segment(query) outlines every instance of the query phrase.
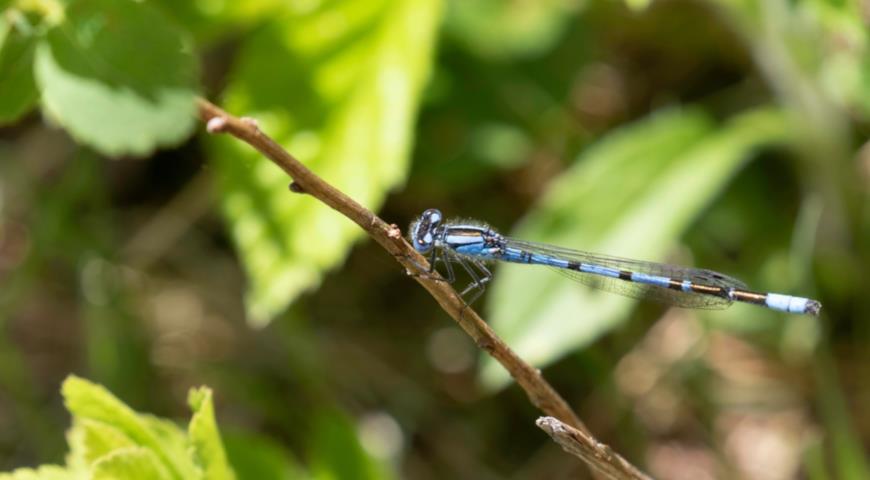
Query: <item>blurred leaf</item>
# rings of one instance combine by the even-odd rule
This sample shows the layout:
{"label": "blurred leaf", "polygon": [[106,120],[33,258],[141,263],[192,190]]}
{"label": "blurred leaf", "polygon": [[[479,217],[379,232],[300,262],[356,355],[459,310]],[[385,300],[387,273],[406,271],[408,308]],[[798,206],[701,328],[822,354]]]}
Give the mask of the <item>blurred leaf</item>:
{"label": "blurred leaf", "polygon": [[[434,38],[438,24],[440,0],[369,2],[330,2],[316,11],[292,14],[266,27],[245,44],[228,89],[226,108],[233,112],[258,118],[263,129],[315,172],[366,207],[377,211],[389,190],[405,181],[411,136],[421,89],[430,71]],[[222,178],[224,211],[250,280],[247,304],[251,320],[263,326],[303,291],[318,285],[324,271],[342,261],[350,244],[362,234],[359,228],[318,201],[288,192],[289,179],[284,172],[240,142],[226,138],[215,138],[211,144]]]}
{"label": "blurred leaf", "polygon": [[144,3],[127,0],[78,0],[68,5],[64,22],[51,30],[36,51],[36,78],[41,89],[44,108],[78,140],[108,155],[136,154],[145,155],[160,146],[177,144],[190,134],[196,122],[194,105],[196,76],[195,59],[187,49],[180,33],[169,24],[168,20]]}
{"label": "blurred leaf", "polygon": [[186,432],[177,424],[173,421],[145,414],[139,414],[144,423],[161,445],[170,458],[173,465],[178,466],[178,470],[182,471],[185,478],[191,478],[197,470],[192,458],[189,438]]}
{"label": "blurred leaf", "polygon": [[[214,416],[211,391],[206,387],[190,390],[189,402],[193,411],[188,436],[173,422],[135,412],[116,398],[103,387],[74,376],[70,376],[63,382],[62,391],[68,409],[73,416],[73,426],[66,436],[71,449],[66,462],[76,478],[115,479],[149,478],[218,480],[235,478],[234,472],[227,462]],[[17,471],[13,475],[30,475],[31,471]],[[19,477],[5,477],[0,473],[0,478],[18,479]]]}
{"label": "blurred leaf", "polygon": [[382,480],[394,477],[378,464],[377,460],[369,456],[360,444],[355,425],[340,411],[326,409],[315,418],[310,460],[311,468],[314,478],[318,480],[336,480],[353,478],[359,480]]}
{"label": "blurred leaf", "polygon": [[37,98],[38,94],[33,77],[33,60],[36,41],[35,37],[23,33],[13,26],[11,22],[3,18],[0,22],[0,93],[0,124],[13,122],[33,108]]}
{"label": "blurred leaf", "polygon": [[146,423],[137,413],[114,396],[103,387],[73,375],[64,380],[62,391],[67,409],[78,419],[90,420],[114,426],[125,435],[140,445],[151,447],[160,447],[155,436]]}
{"label": "blurred leaf", "polygon": [[550,50],[563,35],[582,2],[577,0],[504,1],[500,0],[478,0],[474,1],[454,0],[449,3],[447,22],[448,31],[458,38],[472,50],[483,57],[501,59],[534,56]]}
{"label": "blurred leaf", "polygon": [[71,465],[85,470],[98,459],[117,449],[136,446],[134,442],[119,429],[106,423],[85,419],[78,419],[68,433],[67,437],[70,448],[70,454],[68,461]]}
{"label": "blurred leaf", "polygon": [[172,478],[162,463],[150,449],[139,447],[129,447],[116,450],[94,462],[91,479],[96,480],[160,480]]}
{"label": "blurred leaf", "polygon": [[[761,144],[782,140],[786,131],[785,121],[778,111],[761,110],[742,115],[719,127],[700,110],[687,110],[662,113],[620,130],[583,154],[574,167],[562,174],[514,233],[516,237],[631,258],[657,260],[665,256],[692,221],[719,193],[748,158],[750,151]],[[617,295],[589,290],[543,268],[514,265],[500,265],[488,303],[493,326],[518,353],[536,366],[546,365],[570,351],[584,346],[625,320],[634,303]],[[508,377],[490,358],[484,358],[483,381],[491,387],[503,385]]]}
{"label": "blurred leaf", "polygon": [[[143,415],[138,414],[115,397],[103,387],[71,375],[63,382],[62,391],[67,408],[76,420],[88,420],[112,426],[137,445],[152,450],[156,456],[169,470],[173,478],[191,478],[195,476],[193,465],[188,459],[186,448],[179,448],[179,443],[171,441],[173,437],[178,438],[178,428],[163,421],[156,422]],[[115,447],[121,447],[120,443]]]}
{"label": "blurred leaf", "polygon": [[230,462],[238,477],[244,479],[304,480],[311,478],[298,464],[291,454],[279,444],[270,440],[264,436],[230,432],[224,435],[224,441]]}
{"label": "blurred leaf", "polygon": [[36,469],[24,468],[18,469],[10,473],[0,473],[0,480],[72,480],[76,478],[73,474],[61,467],[52,465],[45,465]]}
{"label": "blurred leaf", "polygon": [[195,464],[202,469],[205,478],[211,480],[232,479],[236,478],[228,464],[215,420],[211,390],[206,387],[190,390],[188,397],[188,402],[193,412],[189,427],[189,436],[192,449],[192,454]]}

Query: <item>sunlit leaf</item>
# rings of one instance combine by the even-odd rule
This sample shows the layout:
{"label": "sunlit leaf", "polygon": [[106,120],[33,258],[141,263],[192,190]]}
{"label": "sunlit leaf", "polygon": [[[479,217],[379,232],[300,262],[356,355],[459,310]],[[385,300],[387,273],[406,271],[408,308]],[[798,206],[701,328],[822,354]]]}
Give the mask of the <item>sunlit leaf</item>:
{"label": "sunlit leaf", "polygon": [[36,76],[45,110],[78,140],[108,155],[136,154],[144,155],[161,146],[177,144],[190,134],[195,124],[195,59],[187,48],[181,34],[163,17],[146,4],[129,0],[80,0],[69,3],[63,22],[51,30],[36,51]]}
{"label": "sunlit leaf", "polygon": [[[782,140],[786,130],[784,120],[778,112],[762,110],[740,116],[721,126],[697,110],[678,111],[659,114],[618,131],[583,154],[574,167],[562,174],[512,235],[516,237],[602,253],[648,260],[661,260],[675,245],[684,231],[698,215],[720,192],[749,157],[749,153],[759,145]],[[546,365],[572,350],[583,347],[625,320],[635,302],[617,295],[589,290],[541,267],[506,265],[499,267],[488,303],[492,325],[519,354],[537,366]],[[483,380],[491,386],[502,385],[507,375],[487,357],[483,369]]]}
{"label": "sunlit leaf", "polygon": [[211,390],[205,387],[189,391],[188,402],[193,412],[189,427],[189,435],[194,463],[202,470],[204,478],[211,480],[231,480],[236,477],[228,464],[214,415]]}
{"label": "sunlit leaf", "polygon": [[38,94],[33,77],[33,59],[36,42],[36,38],[25,34],[15,28],[12,23],[0,18],[0,124],[11,122],[28,112],[35,104]]}
{"label": "sunlit leaf", "polygon": [[[115,397],[103,387],[71,375],[63,382],[62,391],[67,408],[77,421],[88,421],[110,426],[118,431],[120,435],[114,436],[115,440],[125,437],[137,446],[143,447],[153,452],[156,458],[160,460],[174,478],[192,478],[194,474],[193,465],[189,462],[185,443],[172,440],[179,438],[178,433],[172,433],[173,428],[176,432],[181,431],[170,423],[137,413]],[[107,437],[103,434],[101,440],[104,444]]]}
{"label": "sunlit leaf", "polygon": [[173,421],[145,414],[139,415],[162,446],[172,465],[176,466],[176,469],[182,472],[185,478],[193,478],[194,472],[198,472],[192,454],[191,446],[188,434],[177,424]]}
{"label": "sunlit leaf", "polygon": [[152,447],[159,447],[155,436],[146,423],[137,413],[114,396],[102,386],[97,385],[75,376],[70,376],[63,382],[62,391],[67,409],[77,418],[105,423],[113,426],[135,442],[140,445]]}
{"label": "sunlit leaf", "polygon": [[[372,2],[328,2],[317,10],[295,13],[273,22],[244,45],[227,93],[226,107],[235,113],[257,117],[262,128],[319,175],[370,209],[377,210],[389,190],[404,181],[408,169],[411,134],[420,93],[431,66],[434,35],[438,24],[440,0],[381,0]],[[359,228],[315,199],[288,192],[289,179],[282,171],[236,140],[218,137],[211,145],[222,179],[224,211],[250,281],[247,303],[251,320],[264,325],[303,291],[318,285],[325,270],[341,262],[352,242],[362,236]]]}
{"label": "sunlit leaf", "polygon": [[71,454],[68,460],[69,463],[81,468],[86,468],[102,457],[117,449],[136,446],[134,442],[122,431],[113,425],[87,419],[77,419],[67,436]]}
{"label": "sunlit leaf", "polygon": [[101,458],[94,464],[91,479],[96,480],[168,480],[172,478],[165,467],[152,450],[140,447],[130,447],[117,450]]}
{"label": "sunlit leaf", "polygon": [[[67,435],[71,453],[67,456],[68,466],[76,472],[91,473],[94,478],[154,478],[232,480],[235,476],[227,461],[215,420],[210,390],[204,387],[190,391],[189,401],[193,414],[187,434],[172,422],[133,411],[104,388],[71,375],[64,383],[62,389],[67,407],[73,416],[73,427]],[[145,476],[129,476],[126,472],[135,472]]]}

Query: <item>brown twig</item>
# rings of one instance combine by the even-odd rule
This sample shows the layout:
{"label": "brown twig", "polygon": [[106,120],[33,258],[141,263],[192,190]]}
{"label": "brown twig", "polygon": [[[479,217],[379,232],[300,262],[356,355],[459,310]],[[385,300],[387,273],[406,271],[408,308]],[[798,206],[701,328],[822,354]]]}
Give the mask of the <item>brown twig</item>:
{"label": "brown twig", "polygon": [[650,478],[616,453],[608,446],[598,442],[586,432],[579,430],[552,417],[540,417],[535,424],[544,431],[567,452],[579,458],[589,465],[595,468],[604,478],[618,480],[626,479],[643,480],[650,480]]}
{"label": "brown twig", "polygon": [[[373,213],[316,175],[269,137],[261,132],[254,120],[231,116],[208,101],[200,99],[198,103],[200,117],[206,123],[209,133],[228,133],[249,144],[282,168],[293,180],[291,191],[310,195],[356,223],[397,260],[409,272],[416,272],[420,265],[427,265],[427,261],[407,243],[396,226],[388,224]],[[529,365],[504,343],[473,309],[467,307],[463,300],[448,283],[419,275],[414,277],[434,298],[439,304],[479,346],[499,362],[527,394],[531,402],[542,411],[581,432],[588,438],[593,439],[587,429],[567,403],[543,377],[539,370]],[[596,463],[618,460],[622,462],[609,468],[617,472],[621,466],[629,464],[616,455],[605,457],[594,457],[584,458],[596,470],[606,471],[607,467]],[[616,478],[646,478],[641,476],[626,476]]]}

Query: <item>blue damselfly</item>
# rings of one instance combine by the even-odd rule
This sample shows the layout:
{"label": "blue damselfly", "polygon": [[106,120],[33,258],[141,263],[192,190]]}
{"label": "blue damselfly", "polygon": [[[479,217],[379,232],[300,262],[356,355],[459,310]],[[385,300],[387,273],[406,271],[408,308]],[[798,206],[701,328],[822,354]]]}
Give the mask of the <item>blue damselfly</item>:
{"label": "blue damselfly", "polygon": [[447,282],[455,279],[452,265],[459,264],[473,280],[461,295],[476,291],[467,303],[471,303],[481,294],[492,275],[484,262],[493,260],[547,266],[576,281],[592,287],[635,298],[655,300],[667,304],[687,308],[718,309],[728,307],[735,301],[754,304],[789,313],[818,315],[821,305],[818,301],[806,298],[773,293],[753,292],[740,280],[710,270],[693,268],[607,256],[510,238],[502,235],[483,224],[471,222],[444,222],[441,212],[436,209],[428,209],[410,227],[410,239],[413,247],[422,254],[429,256],[430,268],[434,269],[439,260],[445,264]]}

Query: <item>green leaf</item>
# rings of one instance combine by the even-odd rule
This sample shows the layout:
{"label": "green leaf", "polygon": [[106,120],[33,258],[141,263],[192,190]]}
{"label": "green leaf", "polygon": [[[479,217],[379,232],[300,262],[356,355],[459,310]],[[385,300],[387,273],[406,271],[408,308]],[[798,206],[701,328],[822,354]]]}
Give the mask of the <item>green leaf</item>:
{"label": "green leaf", "polygon": [[[413,123],[423,85],[429,74],[441,0],[378,0],[370,2],[326,2],[313,11],[294,13],[272,22],[243,46],[227,92],[226,109],[259,119],[261,128],[322,177],[370,209],[377,211],[389,191],[406,180]],[[263,326],[303,291],[319,284],[324,271],[337,265],[343,259],[353,241],[361,237],[362,230],[315,199],[287,192],[288,176],[237,140],[217,137],[210,143],[220,172],[224,211],[250,281],[247,303],[251,321]]]}
{"label": "green leaf", "polygon": [[156,417],[150,415],[140,414],[140,416],[157,439],[170,459],[172,464],[178,466],[178,470],[182,471],[184,478],[191,478],[197,470],[190,455],[190,444],[187,433],[174,422],[169,420]]}
{"label": "green leaf", "polygon": [[211,390],[205,387],[190,390],[188,397],[188,402],[193,412],[188,431],[194,462],[202,471],[206,480],[234,479],[235,476],[227,461],[214,415]]}
{"label": "green leaf", "polygon": [[11,123],[33,108],[38,95],[33,76],[33,61],[36,42],[35,37],[23,33],[10,22],[4,19],[0,19],[0,93],[0,124]]}
{"label": "green leaf", "polygon": [[45,465],[36,469],[24,468],[18,469],[10,473],[0,473],[0,480],[72,480],[77,477],[65,469],[59,466],[49,465]]}
{"label": "green leaf", "polygon": [[157,147],[178,144],[191,133],[196,122],[195,114],[196,74],[195,61],[180,33],[161,15],[144,3],[127,0],[78,0],[68,5],[63,23],[51,29],[36,51],[36,79],[41,90],[44,109],[78,140],[108,155],[146,155]]}
{"label": "green leaf", "polygon": [[117,450],[99,460],[94,464],[91,479],[96,480],[167,480],[172,478],[160,460],[151,450],[140,447],[131,447]]}
{"label": "green leaf", "polygon": [[136,444],[119,429],[106,423],[85,419],[79,419],[74,422],[73,428],[68,433],[67,437],[71,453],[67,462],[78,468],[87,468],[97,460],[102,457],[117,449],[132,447]]}
{"label": "green leaf", "polygon": [[224,442],[229,460],[239,478],[248,479],[305,480],[310,478],[290,452],[285,449],[282,445],[263,436],[238,432],[239,433],[229,432],[224,435]]}
{"label": "green leaf", "polygon": [[[63,382],[62,391],[66,405],[73,416],[73,426],[66,436],[71,449],[66,461],[71,473],[69,476],[47,478],[137,479],[177,479],[234,480],[235,476],[226,459],[214,416],[211,391],[206,387],[190,390],[189,401],[193,414],[189,427],[189,436],[172,422],[147,415],[136,413],[101,386],[71,375]],[[15,480],[27,478],[43,478],[35,471],[23,469],[10,474],[0,474],[1,480]],[[56,471],[46,466],[45,471],[51,473]]]}
{"label": "green leaf", "polygon": [[78,419],[95,421],[114,426],[139,445],[151,447],[160,447],[152,431],[139,415],[101,386],[71,375],[63,382],[62,391],[67,409]]}
{"label": "green leaf", "polygon": [[[719,127],[708,116],[697,110],[680,110],[656,115],[611,135],[583,155],[574,166],[557,179],[539,204],[524,220],[513,236],[585,250],[639,259],[660,260],[671,250],[689,225],[721,191],[758,145],[782,140],[786,132],[786,123],[779,111],[761,110],[742,115]],[[609,293],[589,290],[543,268],[503,264],[495,278],[488,304],[492,325],[518,353],[534,365],[544,366],[572,350],[585,346],[626,319],[635,301]],[[484,358],[483,381],[491,387],[502,386],[508,380],[505,372],[489,358]]]}
{"label": "green leaf", "polygon": [[88,420],[113,427],[137,445],[151,450],[167,469],[173,478],[190,478],[194,476],[193,466],[187,459],[184,443],[172,439],[179,438],[177,433],[173,434],[172,429],[179,430],[175,426],[167,422],[136,413],[103,387],[71,375],[63,382],[62,391],[67,408],[78,422]]}
{"label": "green leaf", "polygon": [[337,480],[351,478],[361,480],[381,480],[393,477],[376,460],[368,455],[360,443],[355,426],[347,416],[340,411],[327,409],[315,418],[310,463],[313,477],[318,480]]}

